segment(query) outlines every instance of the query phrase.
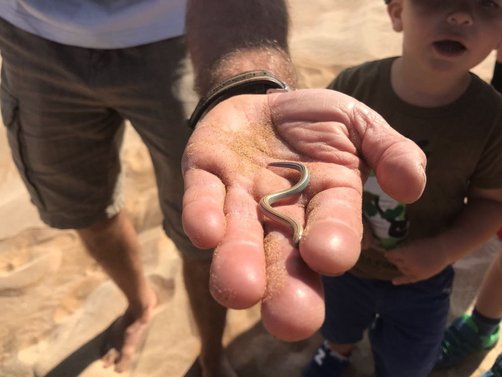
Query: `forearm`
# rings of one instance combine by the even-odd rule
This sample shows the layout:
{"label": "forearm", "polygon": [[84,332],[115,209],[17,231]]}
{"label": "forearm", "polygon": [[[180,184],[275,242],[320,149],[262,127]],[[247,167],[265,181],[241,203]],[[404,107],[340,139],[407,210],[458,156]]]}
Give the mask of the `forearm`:
{"label": "forearm", "polygon": [[288,46],[288,32],[289,22],[286,2],[281,0],[248,0],[244,1],[228,0],[189,0],[188,5],[186,23],[186,32],[187,44],[194,68],[196,81],[196,91],[202,96],[218,83],[225,79],[242,72],[261,69],[269,71],[283,81],[294,87],[296,83],[296,73],[289,57]]}
{"label": "forearm", "polygon": [[478,198],[470,199],[459,217],[452,226],[437,237],[437,241],[440,243],[442,252],[445,253],[445,259],[452,263],[468,255],[477,249],[498,231],[502,225],[502,203],[494,200]]}

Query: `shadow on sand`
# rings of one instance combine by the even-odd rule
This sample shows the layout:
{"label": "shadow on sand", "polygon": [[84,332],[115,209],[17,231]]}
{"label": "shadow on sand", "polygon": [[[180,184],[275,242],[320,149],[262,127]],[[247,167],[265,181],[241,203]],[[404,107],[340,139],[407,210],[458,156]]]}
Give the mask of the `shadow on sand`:
{"label": "shadow on sand", "polygon": [[103,347],[108,333],[116,321],[112,321],[112,323],[105,329],[80,347],[65,358],[43,377],[60,377],[77,376],[85,370],[90,365],[101,358]]}

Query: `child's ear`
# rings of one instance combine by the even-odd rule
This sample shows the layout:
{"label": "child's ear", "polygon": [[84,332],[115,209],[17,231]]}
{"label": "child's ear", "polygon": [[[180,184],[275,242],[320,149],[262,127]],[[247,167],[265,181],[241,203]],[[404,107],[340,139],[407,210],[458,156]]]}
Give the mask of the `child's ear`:
{"label": "child's ear", "polygon": [[399,32],[403,30],[401,14],[402,16],[402,1],[400,0],[394,0],[389,3],[387,7],[387,11],[390,17],[392,25],[394,31]]}

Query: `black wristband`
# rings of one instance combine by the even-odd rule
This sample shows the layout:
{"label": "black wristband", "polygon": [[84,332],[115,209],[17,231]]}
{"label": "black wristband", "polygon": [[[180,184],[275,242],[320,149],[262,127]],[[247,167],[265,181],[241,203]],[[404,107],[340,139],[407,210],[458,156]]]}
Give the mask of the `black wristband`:
{"label": "black wristband", "polygon": [[226,80],[214,88],[204,97],[200,100],[188,121],[190,127],[194,129],[198,121],[210,110],[219,103],[233,96],[244,94],[265,94],[270,89],[278,89],[289,90],[288,85],[283,82],[266,71],[250,71],[232,77]]}

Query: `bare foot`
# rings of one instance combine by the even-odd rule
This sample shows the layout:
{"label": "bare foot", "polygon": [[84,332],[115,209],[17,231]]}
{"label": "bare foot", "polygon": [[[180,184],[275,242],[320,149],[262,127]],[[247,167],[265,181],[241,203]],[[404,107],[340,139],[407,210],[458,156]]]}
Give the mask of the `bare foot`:
{"label": "bare foot", "polygon": [[115,366],[115,371],[122,372],[128,369],[137,351],[143,344],[152,315],[147,313],[153,311],[153,307],[146,310],[144,315],[141,318],[135,319],[127,311],[111,325],[106,336],[102,359],[104,368]]}
{"label": "bare foot", "polygon": [[113,366],[115,367],[115,371],[120,373],[126,371],[130,366],[134,358],[141,349],[145,341],[149,326],[154,316],[160,309],[172,296],[174,292],[174,285],[172,280],[167,280],[157,275],[149,278],[152,284],[153,288],[150,295],[149,304],[144,307],[143,312],[135,317],[129,307],[124,314],[113,322],[106,331],[102,354],[103,367],[107,368]]}

